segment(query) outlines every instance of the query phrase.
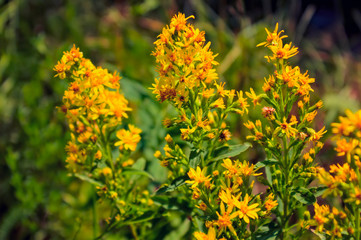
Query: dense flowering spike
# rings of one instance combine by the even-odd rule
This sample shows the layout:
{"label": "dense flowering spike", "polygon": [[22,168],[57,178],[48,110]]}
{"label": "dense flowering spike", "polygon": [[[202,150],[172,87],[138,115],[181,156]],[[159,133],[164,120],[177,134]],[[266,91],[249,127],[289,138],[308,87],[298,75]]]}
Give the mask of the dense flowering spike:
{"label": "dense flowering spike", "polygon": [[194,28],[191,24],[187,24],[187,20],[195,17],[191,16],[186,18],[184,14],[180,13],[173,17],[169,26],[165,27],[155,43],[156,47],[153,54],[156,58],[158,74],[160,75],[153,85],[153,93],[156,94],[157,99],[162,102],[167,100],[178,106],[187,105],[189,93],[190,91],[200,87],[212,85],[218,76],[214,68],[218,63],[214,60],[215,56],[210,49],[210,42],[206,44],[204,34],[204,32]]}
{"label": "dense flowering spike", "polygon": [[[278,31],[278,23],[272,33],[266,28],[267,37],[266,41],[257,45],[264,46],[270,50],[271,54],[264,57],[275,66],[275,71],[270,76],[266,78],[262,88],[263,92],[258,94],[251,88],[249,92],[246,92],[247,97],[253,102],[254,106],[258,105],[267,104],[262,106],[262,112],[264,123],[259,119],[254,122],[250,121],[243,124],[252,132],[247,138],[259,143],[264,147],[266,154],[266,165],[270,165],[269,173],[272,177],[272,181],[267,180],[267,185],[270,186],[271,194],[266,201],[266,213],[278,205],[278,202],[273,200],[275,195],[282,204],[283,211],[277,213],[278,224],[283,228],[287,226],[291,216],[297,212],[302,205],[308,205],[305,201],[295,204],[292,194],[304,194],[300,192],[297,193],[299,186],[293,182],[296,179],[304,184],[305,189],[309,187],[308,185],[317,176],[314,160],[316,155],[321,149],[323,145],[321,139],[326,132],[324,127],[317,131],[310,127],[317,114],[317,110],[323,105],[321,101],[313,105],[310,104],[310,94],[313,90],[310,85],[315,82],[314,78],[309,77],[308,71],[302,72],[298,66],[293,67],[288,63],[288,59],[294,56],[298,53],[298,48],[289,43],[282,42],[288,36],[282,35],[283,31]],[[280,239],[288,239],[288,232],[282,232]],[[247,221],[254,216],[245,214],[241,216]]]}

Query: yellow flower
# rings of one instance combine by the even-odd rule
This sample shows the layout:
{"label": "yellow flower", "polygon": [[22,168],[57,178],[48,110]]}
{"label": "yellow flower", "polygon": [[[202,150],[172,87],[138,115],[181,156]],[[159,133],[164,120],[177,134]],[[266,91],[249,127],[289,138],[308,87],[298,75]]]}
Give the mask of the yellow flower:
{"label": "yellow flower", "polygon": [[244,123],[244,126],[250,130],[256,129],[255,128],[255,127],[254,123],[249,120],[247,123]]}
{"label": "yellow flower", "polygon": [[250,88],[250,92],[246,92],[246,94],[252,101],[254,105],[254,106],[258,105],[261,99],[261,97],[254,92],[253,88]]}
{"label": "yellow flower", "polygon": [[237,93],[238,99],[237,101],[239,108],[237,112],[242,115],[245,113],[248,114],[248,109],[249,105],[246,98],[243,97],[243,93],[244,92],[240,91],[238,92]]}
{"label": "yellow flower", "polygon": [[330,212],[329,206],[325,205],[318,205],[318,203],[315,203],[314,206],[315,213],[314,218],[317,224],[317,230],[321,232],[323,230],[324,226],[324,224],[328,222],[329,220],[327,217],[327,216]]}
{"label": "yellow flower", "polygon": [[111,175],[112,174],[112,170],[108,167],[106,167],[102,169],[102,174],[106,176]]}
{"label": "yellow flower", "polygon": [[280,121],[276,120],[276,123],[280,126],[276,129],[275,133],[276,132],[280,130],[284,133],[285,133],[288,138],[292,136],[293,137],[295,136],[298,131],[294,128],[291,126],[297,124],[297,121],[295,121],[288,123],[285,117],[284,116],[282,124]]}
{"label": "yellow flower", "polygon": [[239,169],[237,165],[233,163],[231,159],[227,158],[228,159],[224,159],[222,164],[221,165],[228,170],[224,172],[224,173],[227,178],[231,178],[233,176],[237,175],[239,171]]}
{"label": "yellow flower", "polygon": [[278,79],[282,80],[283,84],[287,84],[290,88],[294,87],[298,82],[297,81],[300,75],[300,70],[297,66],[293,68],[290,66],[286,66],[282,71],[282,73],[277,73],[276,76]]}
{"label": "yellow flower", "polygon": [[206,211],[207,210],[207,206],[203,201],[198,205],[195,206],[203,211]]}
{"label": "yellow flower", "polygon": [[[164,28],[155,43],[155,50],[152,54],[156,57],[157,66],[157,70],[159,74],[159,78],[155,79],[152,89],[157,98],[161,102],[167,100],[174,104],[179,109],[189,101],[189,92],[195,88],[204,89],[208,89],[209,85],[219,78],[214,68],[218,63],[214,60],[215,56],[210,49],[210,42],[205,43],[204,32],[194,28],[191,24],[187,24],[187,20],[193,16],[187,17],[183,14],[179,13],[171,19],[170,25]],[[203,95],[208,98],[214,93],[207,91]],[[221,92],[223,86],[219,85]],[[202,91],[196,91],[202,94]]]}
{"label": "yellow flower", "polygon": [[332,133],[336,135],[342,135],[347,136],[351,134],[349,133],[352,133],[354,129],[354,127],[349,119],[344,117],[340,117],[340,122],[338,123],[331,123],[332,129]]}
{"label": "yellow flower", "polygon": [[358,146],[359,142],[358,140],[354,139],[353,139],[348,142],[346,139],[343,138],[337,141],[337,147],[334,149],[339,153],[336,155],[340,156],[344,156],[347,152],[348,155],[350,153]]}
{"label": "yellow flower", "polygon": [[216,240],[216,233],[214,228],[212,227],[208,229],[208,234],[206,234],[202,232],[195,232],[194,234],[194,238],[195,236],[196,240]]}
{"label": "yellow flower", "polygon": [[195,132],[196,128],[197,127],[194,127],[190,129],[188,125],[187,128],[188,129],[180,129],[181,133],[181,136],[183,140],[185,140],[189,139],[189,136]]}
{"label": "yellow flower", "polygon": [[260,211],[260,208],[257,208],[259,204],[257,203],[249,205],[249,196],[247,193],[246,195],[243,200],[244,201],[238,201],[237,199],[233,199],[235,200],[235,206],[239,209],[238,214],[239,218],[242,219],[247,223],[251,222],[250,221],[249,218],[254,219],[258,218],[258,216],[257,212]]}
{"label": "yellow flower", "polygon": [[273,32],[269,32],[269,31],[266,27],[265,29],[267,33],[267,35],[266,42],[263,42],[257,45],[257,47],[261,46],[265,46],[266,47],[270,45],[275,46],[279,44],[280,40],[287,37],[286,35],[282,36],[279,36],[285,31],[281,30],[282,31],[278,32],[278,24],[277,22],[275,28]]}
{"label": "yellow flower", "polygon": [[226,231],[227,227],[235,236],[236,234],[234,227],[232,225],[232,221],[230,221],[238,215],[237,211],[231,214],[230,214],[232,211],[232,207],[228,207],[227,211],[226,212],[224,204],[222,201],[220,205],[221,213],[220,215],[218,211],[216,213],[218,217],[218,221],[217,219],[215,223],[218,227],[220,232],[218,234],[219,237],[225,229]]}
{"label": "yellow flower", "polygon": [[225,109],[224,101],[223,98],[219,98],[209,106],[216,108]]}
{"label": "yellow flower", "polygon": [[221,200],[222,201],[227,204],[228,207],[233,207],[235,203],[234,198],[234,197],[231,192],[229,188],[227,188],[226,191],[222,190],[219,193],[219,197]]}
{"label": "yellow flower", "polygon": [[223,83],[217,84],[219,83],[215,83],[215,87],[216,85],[218,95],[222,96],[220,97],[224,97],[226,96],[226,92],[228,92],[224,89],[225,83],[224,81]]}
{"label": "yellow flower", "polygon": [[71,65],[66,64],[64,61],[58,61],[58,64],[54,66],[53,70],[57,72],[58,73],[54,76],[57,77],[59,76],[60,79],[64,79],[66,76],[66,72],[70,70],[71,66]]}
{"label": "yellow flower", "polygon": [[120,129],[118,132],[117,130],[116,137],[120,140],[115,143],[115,146],[119,146],[119,149],[122,150],[122,149],[134,151],[136,150],[136,147],[141,138],[139,134],[141,133],[141,130],[137,128],[132,125],[129,125],[129,131],[124,129]]}
{"label": "yellow flower", "polygon": [[231,134],[229,130],[226,129],[222,131],[219,136],[219,141],[227,141],[231,139]]}
{"label": "yellow flower", "polygon": [[102,152],[99,150],[98,150],[95,155],[94,158],[95,156],[95,158],[100,160],[102,157]]}
{"label": "yellow flower", "polygon": [[354,193],[350,193],[350,198],[345,201],[350,202],[357,204],[355,205],[360,205],[361,201],[361,192],[360,188],[356,186],[354,189]]}
{"label": "yellow flower", "polygon": [[274,200],[274,196],[272,192],[271,194],[269,194],[265,203],[265,209],[266,207],[267,211],[271,211],[272,209],[278,205],[278,204],[277,200]]}
{"label": "yellow flower", "polygon": [[323,129],[325,129],[325,125],[320,131],[316,132],[314,132],[310,138],[310,141],[312,141],[316,142],[320,140],[321,137],[322,139],[322,136],[328,131]]}
{"label": "yellow flower", "polygon": [[346,113],[347,117],[349,118],[351,123],[355,126],[356,129],[361,130],[361,110],[360,110],[355,113],[353,113],[349,110],[347,110]]}
{"label": "yellow flower", "polygon": [[274,60],[287,59],[294,56],[298,53],[298,48],[293,46],[292,47],[292,43],[286,44],[285,43],[284,47],[282,41],[278,41],[280,42],[276,45],[269,46],[269,49],[273,52],[273,56],[272,57],[268,56],[265,57],[270,61],[270,60]]}
{"label": "yellow flower", "polygon": [[334,182],[338,183],[347,182],[348,180],[352,180],[350,181],[357,179],[355,171],[352,169],[348,163],[344,163],[342,166],[339,164],[334,164],[330,166],[330,170],[329,171],[330,173],[334,173],[336,175],[334,179]]}
{"label": "yellow flower", "polygon": [[178,15],[175,15],[171,20],[170,26],[171,28],[175,28],[176,31],[180,31],[185,29],[187,21],[189,18],[193,18],[194,20],[194,16],[192,15],[186,18],[185,15],[186,14],[178,13]]}
{"label": "yellow flower", "polygon": [[186,183],[192,184],[191,188],[193,189],[197,187],[199,184],[203,183],[205,187],[210,187],[211,176],[205,176],[206,170],[206,168],[203,168],[203,170],[199,169],[201,168],[197,166],[196,170],[195,170],[192,168],[189,169],[188,175],[191,180],[187,180]]}
{"label": "yellow flower", "polygon": [[250,164],[245,161],[242,163],[238,163],[238,160],[237,162],[239,167],[239,171],[238,171],[241,176],[249,177],[250,176],[258,176],[262,174],[263,173],[255,173],[254,169],[254,165],[253,164],[249,165]]}

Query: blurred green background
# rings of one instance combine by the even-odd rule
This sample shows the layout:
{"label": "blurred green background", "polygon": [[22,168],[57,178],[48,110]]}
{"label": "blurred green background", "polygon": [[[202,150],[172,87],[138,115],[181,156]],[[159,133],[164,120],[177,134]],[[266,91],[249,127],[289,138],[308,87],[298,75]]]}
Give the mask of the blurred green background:
{"label": "blurred green background", "polygon": [[[152,56],[153,44],[161,30],[178,11],[195,15],[195,26],[206,32],[206,39],[212,42],[212,50],[218,54],[220,80],[227,82],[228,88],[247,90],[251,87],[258,89],[262,86],[263,78],[273,70],[264,58],[267,50],[255,46],[265,38],[265,26],[272,30],[277,21],[289,37],[300,49],[300,54],[290,61],[300,65],[302,70],[308,69],[311,76],[316,77],[314,100],[323,99],[325,106],[319,114],[316,125],[329,124],[346,109],[356,110],[360,108],[361,46],[361,9],[357,1],[283,1],[279,0],[219,1],[136,0],[132,1],[34,0],[0,0],[0,212],[0,239],[90,239],[92,235],[91,211],[93,187],[67,175],[64,162],[65,156],[64,147],[69,136],[64,116],[55,109],[59,106],[67,83],[54,77],[53,67],[61,57],[63,52],[69,50],[74,43],[97,65],[122,72],[121,86],[134,111],[130,120],[143,130],[142,140],[138,154],[146,159],[144,168],[156,178],[149,188],[153,189],[166,180],[166,172],[153,157],[153,153],[164,146],[163,139],[166,133],[161,124],[161,120],[169,110],[166,105],[156,103],[149,89],[156,75]],[[169,227],[164,239],[182,238],[184,232],[178,225],[184,226],[176,220]],[[245,132],[240,119],[231,119],[236,139],[245,140]],[[327,150],[333,147],[328,143],[320,160],[324,164],[329,156]],[[122,236],[115,233],[106,239],[118,239]],[[255,159],[260,155],[256,152],[249,157]]]}

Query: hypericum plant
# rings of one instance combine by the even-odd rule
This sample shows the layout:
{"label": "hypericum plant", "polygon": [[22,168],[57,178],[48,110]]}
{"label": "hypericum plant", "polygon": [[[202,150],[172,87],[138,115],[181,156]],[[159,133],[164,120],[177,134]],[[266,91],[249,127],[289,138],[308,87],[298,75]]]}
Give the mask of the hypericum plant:
{"label": "hypericum plant", "polygon": [[310,226],[316,226],[316,231],[327,239],[348,239],[361,240],[361,224],[360,220],[361,208],[361,163],[360,159],[361,155],[361,109],[353,114],[350,110],[346,110],[346,117],[340,117],[340,122],[331,124],[333,134],[335,134],[336,148],[337,156],[346,156],[346,161],[342,164],[332,164],[328,172],[323,168],[318,168],[318,178],[321,184],[327,187],[322,197],[330,196],[330,198],[336,201],[341,200],[341,204],[331,207],[327,205],[321,205],[315,204],[315,214],[313,218],[309,223]]}
{"label": "hypericum plant", "polygon": [[250,121],[244,124],[252,132],[248,138],[262,145],[267,158],[256,166],[264,166],[267,178],[259,177],[260,181],[269,187],[270,191],[275,195],[279,204],[276,213],[278,225],[273,228],[279,239],[298,238],[302,233],[302,228],[297,228],[298,223],[292,223],[292,217],[299,211],[304,211],[306,206],[313,204],[316,200],[315,195],[318,189],[308,187],[317,175],[314,161],[315,155],[319,152],[323,145],[320,139],[325,132],[323,127],[320,131],[316,132],[311,126],[318,110],[322,105],[321,101],[311,105],[309,93],[313,91],[310,84],[314,82],[314,78],[310,78],[307,72],[302,73],[298,66],[294,67],[289,64],[287,60],[298,53],[298,48],[282,42],[288,36],[282,35],[283,31],[278,31],[278,23],[273,32],[267,31],[267,40],[257,45],[268,47],[272,54],[265,56],[268,62],[275,66],[275,71],[265,80],[261,94],[256,94],[253,89],[246,93],[255,106],[262,103],[262,110],[263,120]]}
{"label": "hypericum plant", "polygon": [[[140,140],[141,130],[130,124],[125,129],[122,122],[131,110],[128,106],[128,102],[119,90],[119,82],[120,78],[117,73],[110,74],[107,69],[94,66],[90,60],[83,57],[83,53],[74,45],[72,49],[65,53],[54,69],[60,79],[65,79],[69,82],[69,86],[63,97],[63,106],[60,108],[66,115],[71,133],[71,139],[66,146],[67,156],[67,167],[73,175],[96,186],[99,200],[107,200],[111,205],[111,214],[107,220],[108,224],[103,234],[118,226],[129,225],[135,238],[137,234],[135,219],[139,220],[146,211],[149,216],[150,207],[155,210],[148,192],[135,184],[134,174],[145,174],[130,167],[135,163],[129,156],[136,150],[137,144]],[[97,224],[96,214],[93,222]],[[119,151],[112,151],[116,146]],[[96,224],[93,229],[96,235]]]}
{"label": "hypericum plant", "polygon": [[[231,133],[226,122],[227,116],[231,113],[243,114],[248,112],[248,104],[241,91],[229,90],[225,89],[225,83],[217,83],[218,76],[214,68],[218,63],[214,60],[215,56],[210,49],[210,42],[206,43],[204,32],[194,28],[191,24],[187,24],[187,20],[194,16],[186,17],[180,13],[172,18],[170,25],[165,27],[155,43],[156,48],[153,54],[156,58],[159,76],[153,85],[153,92],[160,102],[167,101],[174,106],[178,113],[176,118],[164,120],[164,126],[178,128],[182,139],[189,148],[189,153],[185,152],[173,139],[169,134],[165,137],[167,144],[162,155],[158,150],[155,154],[163,166],[169,168],[169,179],[173,180],[170,185],[162,187],[157,193],[171,192],[178,188],[183,194],[177,197],[188,203],[189,214],[196,229],[201,230],[193,234],[198,239],[241,239],[254,238],[259,232],[260,227],[269,221],[270,212],[277,204],[272,194],[268,195],[263,203],[259,195],[252,195],[253,182],[251,177],[260,175],[255,167],[247,162],[235,161],[229,158],[238,155],[249,147],[249,143],[229,146],[228,142],[231,138]],[[208,230],[204,231],[204,225]]]}

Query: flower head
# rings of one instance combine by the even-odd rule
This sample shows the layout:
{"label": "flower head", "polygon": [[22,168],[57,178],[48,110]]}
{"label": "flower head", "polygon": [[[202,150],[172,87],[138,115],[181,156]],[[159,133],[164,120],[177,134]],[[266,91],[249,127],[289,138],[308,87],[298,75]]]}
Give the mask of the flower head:
{"label": "flower head", "polygon": [[249,218],[254,219],[258,218],[258,216],[257,212],[260,211],[260,208],[257,208],[259,204],[257,203],[253,203],[255,204],[248,205],[250,200],[248,194],[246,194],[246,195],[243,200],[244,201],[237,201],[239,200],[235,199],[235,205],[239,210],[237,211],[238,213],[239,218],[244,220],[247,224],[248,223],[250,222]]}

